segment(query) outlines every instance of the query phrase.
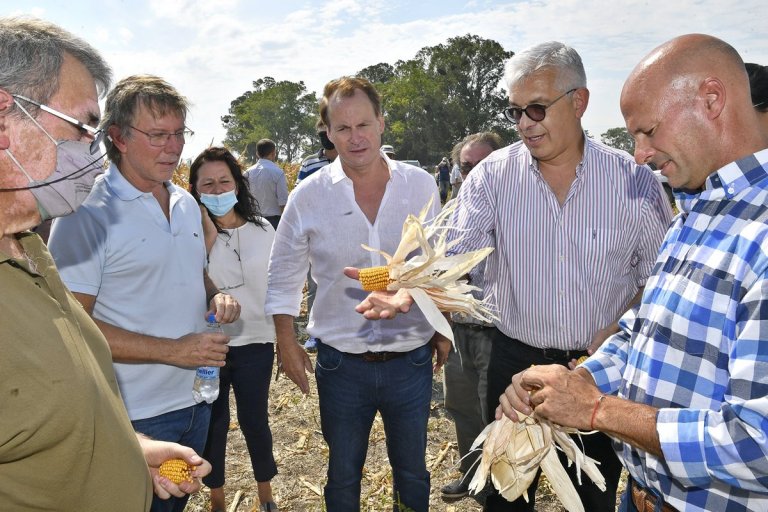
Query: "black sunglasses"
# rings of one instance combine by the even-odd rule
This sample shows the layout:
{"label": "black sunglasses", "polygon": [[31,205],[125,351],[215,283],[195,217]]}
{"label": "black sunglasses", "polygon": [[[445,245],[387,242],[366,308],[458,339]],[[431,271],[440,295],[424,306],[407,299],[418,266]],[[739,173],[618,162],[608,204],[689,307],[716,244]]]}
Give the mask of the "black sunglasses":
{"label": "black sunglasses", "polygon": [[546,110],[549,108],[562,98],[578,89],[579,88],[572,88],[559,96],[548,105],[535,104],[530,104],[523,108],[510,106],[503,110],[502,112],[506,119],[510,121],[512,124],[517,125],[522,117],[523,113],[531,120],[535,122],[539,122],[545,119],[546,115]]}

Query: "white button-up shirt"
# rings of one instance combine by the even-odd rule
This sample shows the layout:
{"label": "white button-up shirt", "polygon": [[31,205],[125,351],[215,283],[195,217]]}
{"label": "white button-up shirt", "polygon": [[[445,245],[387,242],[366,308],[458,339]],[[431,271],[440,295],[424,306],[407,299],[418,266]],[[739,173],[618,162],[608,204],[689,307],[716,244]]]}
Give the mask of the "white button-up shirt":
{"label": "white button-up shirt", "polygon": [[354,309],[368,294],[357,281],[343,275],[343,267],[369,267],[387,264],[380,254],[362,249],[361,243],[393,255],[400,241],[403,224],[408,214],[417,214],[432,199],[432,209],[428,218],[438,213],[440,205],[435,181],[428,173],[416,172],[405,164],[390,160],[381,154],[389,166],[390,176],[375,222],[371,224],[355,200],[353,184],[343,171],[340,158],[304,180],[290,196],[277,231],[270,259],[266,308],[266,314],[298,315],[307,272],[310,262],[313,278],[317,283],[317,292],[307,328],[310,334],[340,351],[352,353],[371,351],[409,351],[425,344],[435,332],[415,304],[407,314],[398,315],[394,320],[368,321]]}

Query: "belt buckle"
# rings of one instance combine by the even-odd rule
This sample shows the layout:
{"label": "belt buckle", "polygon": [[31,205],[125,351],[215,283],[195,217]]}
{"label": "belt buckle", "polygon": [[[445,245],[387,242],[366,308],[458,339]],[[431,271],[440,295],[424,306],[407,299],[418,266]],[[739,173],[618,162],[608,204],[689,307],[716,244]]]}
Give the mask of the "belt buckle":
{"label": "belt buckle", "polygon": [[379,353],[375,352],[366,352],[361,354],[363,360],[367,362],[386,362],[388,353],[383,352]]}

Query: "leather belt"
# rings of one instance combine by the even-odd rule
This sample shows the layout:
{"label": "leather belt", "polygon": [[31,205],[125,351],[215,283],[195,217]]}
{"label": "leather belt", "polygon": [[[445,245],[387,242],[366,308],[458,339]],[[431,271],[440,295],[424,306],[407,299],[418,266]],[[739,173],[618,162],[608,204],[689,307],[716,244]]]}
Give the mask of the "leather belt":
{"label": "leather belt", "polygon": [[[639,512],[654,512],[656,509],[657,497],[645,488],[641,487],[633,480],[631,483],[631,494],[633,503]],[[666,503],[661,503],[661,512],[678,512],[673,507]]]}
{"label": "leather belt", "polygon": [[552,348],[539,349],[545,358],[555,362],[568,362],[574,359],[578,359],[583,356],[588,354],[588,352],[581,350],[564,350]]}
{"label": "leather belt", "polygon": [[345,353],[346,355],[362,359],[367,362],[384,362],[398,358],[403,356],[409,352],[388,352],[384,351],[380,352],[373,352],[369,351],[362,353]]}
{"label": "leather belt", "polygon": [[478,324],[459,322],[454,322],[454,325],[461,326],[461,327],[473,330],[478,330],[480,331],[490,329],[494,327],[493,325],[488,325]]}

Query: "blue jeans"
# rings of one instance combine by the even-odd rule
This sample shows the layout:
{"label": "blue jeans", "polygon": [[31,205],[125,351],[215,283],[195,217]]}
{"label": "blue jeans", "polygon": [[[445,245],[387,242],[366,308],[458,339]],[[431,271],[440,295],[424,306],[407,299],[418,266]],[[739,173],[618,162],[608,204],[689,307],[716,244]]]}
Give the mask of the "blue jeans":
{"label": "blue jeans", "polygon": [[318,346],[316,370],[322,433],[329,447],[328,479],[325,489],[325,502],[327,510],[335,512],[358,512],[360,508],[361,481],[371,428],[377,411],[381,414],[385,431],[388,456],[393,472],[394,511],[407,510],[423,512],[429,509],[430,476],[425,463],[428,421],[432,382],[431,347],[428,343],[397,358],[383,362],[367,362],[360,358],[339,351],[321,342]]}
{"label": "blue jeans", "polygon": [[269,424],[268,400],[274,356],[274,345],[270,343],[254,343],[246,345],[230,347],[226,357],[226,364],[220,371],[220,389],[219,396],[212,405],[211,421],[204,456],[212,465],[212,471],[202,482],[210,488],[223,487],[225,480],[225,457],[230,420],[230,387],[234,389],[238,421],[248,449],[256,482],[268,482],[278,473],[273,454],[273,439]]}
{"label": "blue jeans", "polygon": [[[133,428],[137,432],[142,433],[154,439],[175,442],[193,448],[197,454],[202,454],[205,445],[210,418],[211,409],[210,405],[203,402],[197,405],[174,411],[150,418],[132,421]],[[160,499],[154,495],[150,512],[182,512],[187,504],[188,496],[181,498],[172,497],[167,500]]]}

